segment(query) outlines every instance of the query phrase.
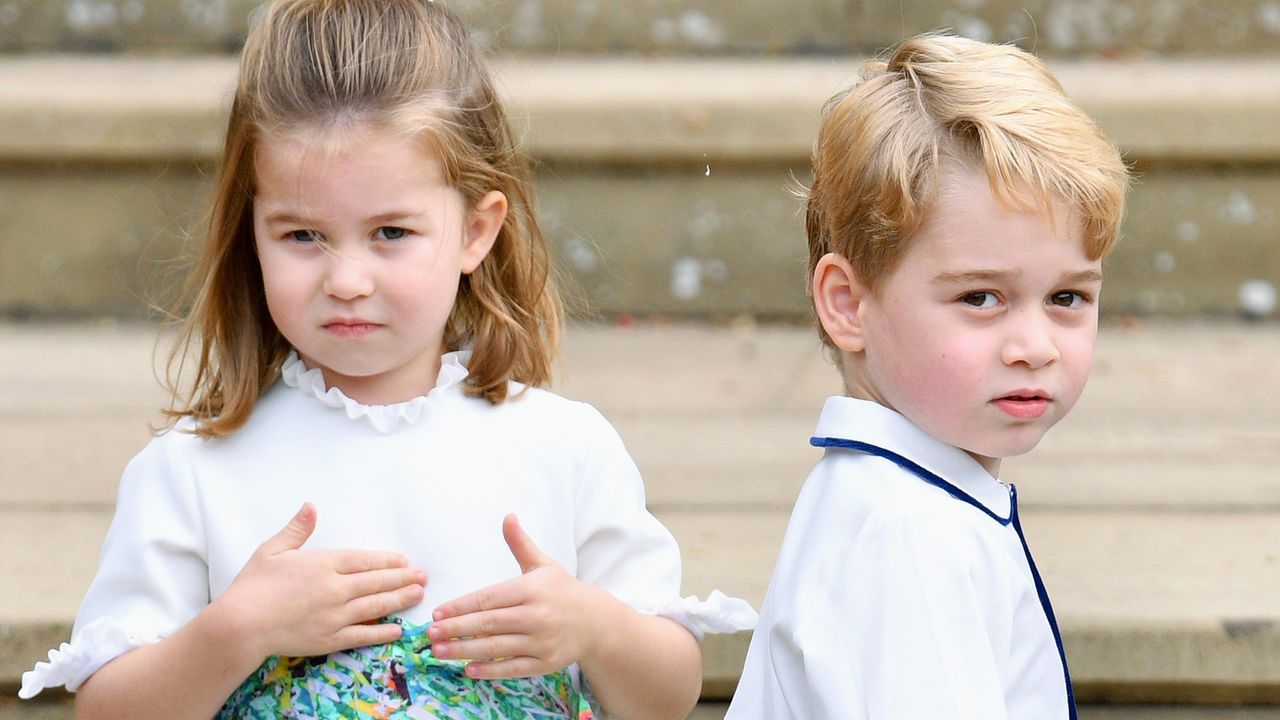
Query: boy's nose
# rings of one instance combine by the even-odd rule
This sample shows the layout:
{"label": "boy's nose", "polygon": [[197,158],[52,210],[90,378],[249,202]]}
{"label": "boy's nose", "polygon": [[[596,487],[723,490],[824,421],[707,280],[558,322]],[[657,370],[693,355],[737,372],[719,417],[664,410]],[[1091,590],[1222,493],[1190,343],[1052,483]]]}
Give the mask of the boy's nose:
{"label": "boy's nose", "polygon": [[367,296],[372,293],[374,285],[372,272],[365,261],[360,258],[335,252],[329,255],[328,266],[323,282],[323,290],[327,295],[345,301]]}
{"label": "boy's nose", "polygon": [[1002,353],[1002,359],[1006,365],[1024,364],[1033,369],[1043,367],[1057,361],[1061,355],[1054,339],[1050,320],[1037,312],[1023,312],[1024,317],[1015,318],[1005,342]]}

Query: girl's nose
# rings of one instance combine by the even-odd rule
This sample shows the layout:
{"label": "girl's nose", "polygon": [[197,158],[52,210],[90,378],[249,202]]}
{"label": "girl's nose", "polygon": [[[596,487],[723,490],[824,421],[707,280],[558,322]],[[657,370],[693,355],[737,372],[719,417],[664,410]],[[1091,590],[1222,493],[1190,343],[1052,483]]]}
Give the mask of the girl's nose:
{"label": "girl's nose", "polygon": [[327,295],[343,301],[349,301],[370,295],[374,288],[373,274],[369,266],[363,259],[345,254],[334,252],[329,255],[327,271],[323,280],[323,290]]}
{"label": "girl's nose", "polygon": [[1060,352],[1053,336],[1051,320],[1039,312],[1023,312],[1024,317],[1013,318],[1002,352],[1002,360],[1007,365],[1023,364],[1033,369],[1043,367],[1051,364],[1060,358]]}

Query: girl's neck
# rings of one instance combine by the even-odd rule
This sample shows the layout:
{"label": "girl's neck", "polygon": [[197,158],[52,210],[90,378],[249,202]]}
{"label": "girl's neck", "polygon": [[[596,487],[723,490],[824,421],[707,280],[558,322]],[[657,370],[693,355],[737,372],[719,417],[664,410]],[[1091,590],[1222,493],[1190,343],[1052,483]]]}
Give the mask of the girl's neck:
{"label": "girl's neck", "polygon": [[432,362],[417,363],[401,368],[396,373],[383,373],[367,376],[342,374],[332,369],[320,366],[304,357],[303,362],[308,369],[320,368],[326,388],[336,388],[356,402],[367,405],[391,405],[406,402],[429,393],[436,384],[441,368],[441,360],[437,355]]}

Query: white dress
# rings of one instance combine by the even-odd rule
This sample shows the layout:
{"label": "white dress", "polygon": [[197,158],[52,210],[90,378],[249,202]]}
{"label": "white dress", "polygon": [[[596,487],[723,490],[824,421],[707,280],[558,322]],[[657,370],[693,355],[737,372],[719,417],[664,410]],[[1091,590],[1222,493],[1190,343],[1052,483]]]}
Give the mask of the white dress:
{"label": "white dress", "polygon": [[98,668],[123,652],[168,636],[226,590],[258,545],[283,527],[305,500],[317,506],[317,528],[305,547],[395,550],[429,575],[423,602],[397,615],[408,623],[426,623],[437,604],[519,575],[519,568],[501,536],[503,516],[514,512],[539,548],[577,578],[605,589],[636,610],[671,617],[697,634],[750,628],[756,616],[745,602],[714,593],[707,601],[679,597],[681,567],[678,547],[667,529],[646,510],[641,479],[616,432],[596,409],[535,388],[499,406],[461,393],[468,352],[446,353],[436,385],[428,394],[397,405],[367,406],[325,387],[319,370],[307,370],[294,354],[284,365],[281,380],[264,393],[245,426],[226,438],[205,441],[185,431],[187,423],[154,439],[126,468],[97,573],[77,616],[71,640],[23,676],[22,697],[62,684],[73,691]]}
{"label": "white dress", "polygon": [[1019,529],[1015,494],[966,453],[929,436],[898,413],[872,402],[835,396],[826,402],[812,443],[827,450],[804,485],[792,515],[738,689],[725,720],[828,720],[1067,720],[1076,714],[1055,620]]}

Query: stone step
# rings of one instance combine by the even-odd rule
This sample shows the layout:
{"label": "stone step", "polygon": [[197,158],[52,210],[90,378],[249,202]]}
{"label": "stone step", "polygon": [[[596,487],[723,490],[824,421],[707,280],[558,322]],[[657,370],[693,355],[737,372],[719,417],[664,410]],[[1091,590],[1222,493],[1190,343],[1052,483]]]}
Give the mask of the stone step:
{"label": "stone step", "polygon": [[[807,0],[779,3],[766,0],[657,0],[641,3],[602,3],[597,0],[455,0],[450,3],[485,44],[495,49],[530,54],[795,54],[875,52],[913,34],[943,28],[977,39],[1018,43],[1050,56],[1156,54],[1166,56],[1245,55],[1273,52],[1280,37],[1280,7],[1269,0],[1242,2],[1235,0],[1129,0],[1107,3],[1054,0],[883,3]],[[259,0],[62,0],[52,3],[29,0],[0,4],[0,52],[110,52],[193,53],[230,52],[239,47]]]}
{"label": "stone step", "polygon": [[[1280,364],[1280,325],[1142,322],[1103,327],[1092,384],[1073,413],[1031,455],[1007,461],[1002,476],[1019,484],[1029,540],[1055,602],[1081,700],[1096,702],[1280,703],[1280,474]],[[795,494],[817,455],[806,443],[822,399],[839,388],[812,332],[806,328],[742,325],[572,326],[566,340],[560,392],[597,405],[617,426],[646,478],[651,508],[675,533],[685,553],[685,592],[704,594],[714,588],[760,603]],[[163,400],[150,371],[156,328],[109,322],[88,325],[0,324],[0,458],[0,586],[11,589],[0,597],[0,688],[16,686],[20,673],[66,637],[110,517],[120,468],[147,441],[147,427]],[[706,644],[705,697],[726,698],[736,683],[748,640],[742,635],[710,638]],[[1117,718],[1264,717],[1254,716],[1154,714],[1096,716]]]}
{"label": "stone step", "polygon": [[[857,59],[558,59],[501,60],[495,65],[529,152],[537,159],[543,225],[576,299],[572,310],[584,316],[806,317],[802,224],[788,187],[805,179],[820,106],[850,78]],[[142,316],[150,304],[167,305],[198,240],[234,72],[230,58],[0,57],[0,254],[0,313],[16,316],[101,315]],[[1054,67],[1070,92],[1119,143],[1139,174],[1122,240],[1109,262],[1104,310],[1112,314],[1224,315],[1240,313],[1242,292],[1251,287],[1265,295],[1280,286],[1280,135],[1259,118],[1280,117],[1280,57],[1253,60],[1055,62]]]}

